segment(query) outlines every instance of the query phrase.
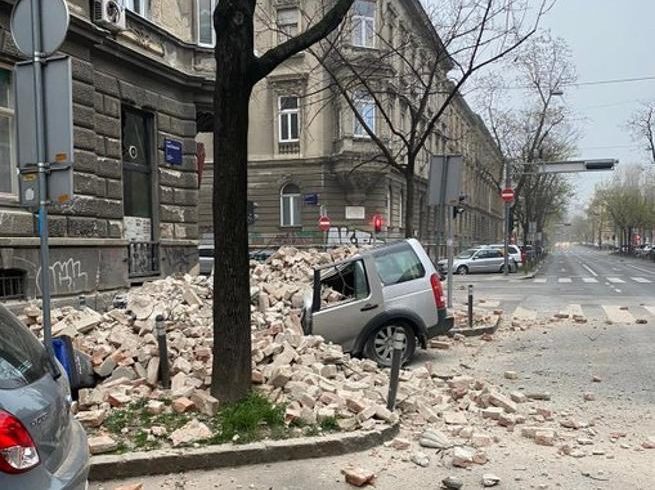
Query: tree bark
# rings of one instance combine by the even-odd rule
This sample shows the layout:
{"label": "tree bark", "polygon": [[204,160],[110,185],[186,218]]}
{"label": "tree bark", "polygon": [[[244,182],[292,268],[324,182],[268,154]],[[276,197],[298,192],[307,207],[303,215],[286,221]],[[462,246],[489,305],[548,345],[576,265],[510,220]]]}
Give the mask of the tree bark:
{"label": "tree bark", "polygon": [[414,237],[414,222],[413,222],[415,213],[414,204],[415,187],[414,168],[414,162],[408,162],[408,165],[405,171],[406,190],[405,203],[405,237],[410,238]]}
{"label": "tree bark", "polygon": [[252,85],[248,75],[251,68],[253,48],[253,20],[254,2],[238,0],[230,3],[220,2],[215,17],[217,37],[215,52],[217,67],[214,104],[215,117],[214,143],[213,229],[215,250],[213,317],[213,333],[214,337],[211,394],[222,401],[231,402],[240,400],[248,394],[251,384],[251,342],[247,213],[248,108]]}

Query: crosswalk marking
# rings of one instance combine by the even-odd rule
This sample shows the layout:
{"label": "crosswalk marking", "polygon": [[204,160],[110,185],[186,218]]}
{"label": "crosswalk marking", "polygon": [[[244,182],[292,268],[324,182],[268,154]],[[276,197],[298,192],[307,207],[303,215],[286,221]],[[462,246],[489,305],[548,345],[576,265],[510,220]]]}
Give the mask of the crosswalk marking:
{"label": "crosswalk marking", "polygon": [[533,282],[536,283],[540,283],[542,284],[547,282],[547,278],[535,278]]}
{"label": "crosswalk marking", "polygon": [[627,323],[631,324],[635,322],[635,318],[630,312],[626,310],[622,310],[619,306],[607,305],[602,305],[602,307],[605,312],[607,316],[608,320],[614,323]]}
{"label": "crosswalk marking", "polygon": [[623,284],[626,282],[621,279],[616,277],[606,277],[607,281],[613,284]]}
{"label": "crosswalk marking", "polygon": [[648,311],[651,315],[655,316],[655,306],[643,306],[644,309]]}
{"label": "crosswalk marking", "polygon": [[572,279],[570,278],[559,278],[558,281],[560,283],[572,283]]}
{"label": "crosswalk marking", "polygon": [[631,277],[632,280],[639,283],[651,283],[651,281],[645,278],[641,277]]}
{"label": "crosswalk marking", "polygon": [[588,284],[594,283],[598,283],[598,281],[596,278],[590,277],[583,277],[582,279],[584,283],[590,283]]}
{"label": "crosswalk marking", "polygon": [[520,306],[515,309],[512,315],[512,318],[518,320],[527,320],[531,321],[536,320],[537,316],[537,312],[533,310],[529,310]]}

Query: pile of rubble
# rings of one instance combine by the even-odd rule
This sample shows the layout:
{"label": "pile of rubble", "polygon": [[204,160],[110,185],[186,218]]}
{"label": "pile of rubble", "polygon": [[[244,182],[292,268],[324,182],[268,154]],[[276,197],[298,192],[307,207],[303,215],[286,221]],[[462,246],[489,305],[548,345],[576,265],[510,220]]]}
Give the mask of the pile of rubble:
{"label": "pile of rubble", "polygon": [[[477,449],[471,453],[461,450],[453,455],[459,466],[485,462],[479,448],[493,441],[477,431],[472,426],[496,424],[510,429],[541,415],[533,410],[521,413],[518,406],[532,396],[518,392],[505,395],[492,386],[471,377],[440,373],[429,364],[416,369],[401,371],[397,408],[393,413],[386,409],[389,381],[388,370],[379,369],[373,361],[351,358],[340,346],[327,343],[320,337],[303,335],[300,323],[300,311],[312,279],[314,266],[343,259],[355,252],[355,248],[342,248],[329,253],[282,248],[265,263],[251,263],[252,303],[252,380],[257,389],[272,401],[286,405],[285,421],[312,425],[333,418],[342,430],[367,430],[402,419],[406,426],[445,425],[451,433],[469,440]],[[80,390],[77,417],[94,435],[90,440],[94,453],[114,450],[116,443],[102,428],[111,411],[145,399],[147,412],[154,414],[165,412],[216,414],[220,403],[209,394],[212,359],[212,279],[187,275],[158,280],[130,290],[120,302],[125,306],[100,314],[88,308],[64,308],[53,311],[53,333],[70,335],[79,349],[89,354],[96,374],[102,381],[96,388]],[[160,427],[149,427],[150,434],[175,446],[207,438],[211,433],[205,424],[193,418],[186,426],[169,434]],[[157,339],[157,318],[161,315],[164,319],[172,376],[170,389],[162,389],[159,380],[159,353]],[[32,305],[25,309],[22,320],[36,332],[40,331],[40,310]],[[556,435],[535,429],[529,432],[538,444],[549,444]],[[440,437],[426,434],[421,439],[426,446],[451,445]],[[170,407],[161,400],[171,400]]]}

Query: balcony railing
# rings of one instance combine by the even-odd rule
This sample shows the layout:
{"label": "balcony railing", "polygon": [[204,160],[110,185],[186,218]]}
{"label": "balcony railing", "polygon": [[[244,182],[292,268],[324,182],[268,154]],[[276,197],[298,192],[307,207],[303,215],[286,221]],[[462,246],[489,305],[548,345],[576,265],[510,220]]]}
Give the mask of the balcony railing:
{"label": "balcony railing", "polygon": [[160,271],[159,260],[159,243],[155,242],[130,242],[128,250],[128,264],[129,262],[128,274],[130,278],[145,277],[159,275]]}

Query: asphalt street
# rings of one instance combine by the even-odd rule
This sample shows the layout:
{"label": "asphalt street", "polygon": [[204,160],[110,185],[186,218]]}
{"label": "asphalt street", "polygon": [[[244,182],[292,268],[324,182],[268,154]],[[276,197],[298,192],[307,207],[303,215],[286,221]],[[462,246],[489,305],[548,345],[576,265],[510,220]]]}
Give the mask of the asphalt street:
{"label": "asphalt street", "polygon": [[466,294],[465,289],[468,284],[473,284],[475,293],[484,298],[492,305],[496,302],[498,306],[511,315],[536,319],[548,318],[562,311],[576,312],[591,320],[603,320],[615,323],[634,323],[638,320],[655,321],[655,262],[629,257],[623,257],[587,247],[575,246],[570,248],[555,250],[548,257],[537,275],[530,279],[521,279],[520,273],[510,275],[509,279],[500,274],[480,274],[455,277],[455,300],[463,300]]}

